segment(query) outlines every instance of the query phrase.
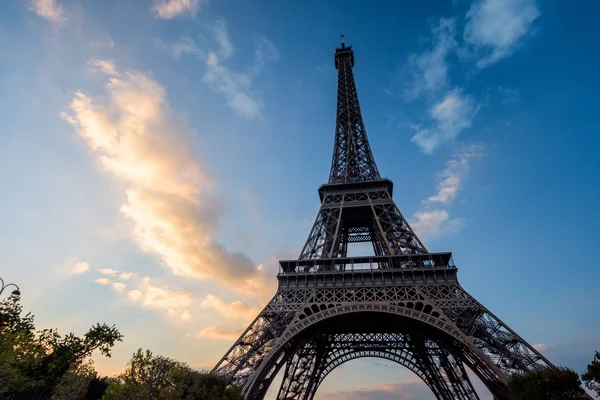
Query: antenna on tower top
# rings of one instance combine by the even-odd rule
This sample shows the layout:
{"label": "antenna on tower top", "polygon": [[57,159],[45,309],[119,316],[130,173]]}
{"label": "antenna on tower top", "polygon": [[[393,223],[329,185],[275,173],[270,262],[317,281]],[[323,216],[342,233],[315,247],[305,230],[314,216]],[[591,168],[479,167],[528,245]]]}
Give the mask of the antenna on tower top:
{"label": "antenna on tower top", "polygon": [[345,48],[345,37],[342,33],[342,35],[340,35],[341,41],[341,47],[344,48]]}

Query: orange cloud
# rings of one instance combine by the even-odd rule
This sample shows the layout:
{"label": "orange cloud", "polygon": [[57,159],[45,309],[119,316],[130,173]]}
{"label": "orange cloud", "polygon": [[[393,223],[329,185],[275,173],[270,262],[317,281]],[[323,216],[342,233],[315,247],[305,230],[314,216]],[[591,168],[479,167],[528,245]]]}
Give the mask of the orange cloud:
{"label": "orange cloud", "polygon": [[189,309],[193,302],[193,298],[191,293],[183,291],[175,291],[152,286],[150,283],[150,278],[147,277],[142,280],[142,283],[138,289],[129,291],[128,296],[131,300],[142,305],[145,308],[162,311],[166,312],[168,316],[185,321],[191,320],[191,315]]}
{"label": "orange cloud", "polygon": [[70,274],[73,275],[79,275],[84,273],[90,270],[90,266],[89,263],[85,262],[80,262],[76,264],[75,264],[71,270],[70,269]]}
{"label": "orange cloud", "polygon": [[238,339],[242,333],[244,329],[222,329],[214,327],[210,327],[205,329],[204,329],[197,333],[196,337],[203,339],[226,340],[230,341],[234,341]]}
{"label": "orange cloud", "polygon": [[39,16],[53,23],[55,26],[60,27],[66,23],[67,19],[63,7],[58,4],[55,0],[31,0],[27,8],[34,12]]}
{"label": "orange cloud", "polygon": [[114,282],[106,278],[99,278],[94,281],[94,282],[102,285],[109,286],[115,291],[119,292],[123,291],[126,287],[126,285],[120,282]]}
{"label": "orange cloud", "polygon": [[223,317],[231,319],[241,319],[247,322],[249,322],[256,317],[260,309],[239,301],[228,303],[212,294],[209,294],[202,300],[201,305],[202,308],[210,308],[215,310]]}
{"label": "orange cloud", "polygon": [[242,253],[227,251],[224,246],[214,240],[222,202],[214,192],[215,182],[193,155],[186,139],[192,131],[173,117],[163,87],[157,82],[137,71],[120,72],[113,64],[100,60],[94,60],[93,65],[110,76],[106,88],[106,96],[96,99],[78,91],[70,104],[71,114],[63,113],[63,118],[73,126],[106,171],[125,184],[126,203],[122,205],[121,211],[132,224],[131,236],[143,251],[159,255],[166,266],[176,275],[219,281],[240,292],[263,295],[264,288],[273,289],[274,280]]}

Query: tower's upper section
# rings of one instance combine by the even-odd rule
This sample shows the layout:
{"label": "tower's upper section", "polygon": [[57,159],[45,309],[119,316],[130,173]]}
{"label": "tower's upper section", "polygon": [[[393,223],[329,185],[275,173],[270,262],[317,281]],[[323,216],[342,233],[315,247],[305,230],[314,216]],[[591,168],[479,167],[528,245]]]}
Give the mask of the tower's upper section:
{"label": "tower's upper section", "polygon": [[336,129],[333,156],[329,180],[329,184],[355,182],[381,179],[369,144],[359,104],[357,92],[352,69],[354,65],[354,54],[351,46],[346,47],[342,39],[341,47],[336,50],[334,58],[338,76]]}

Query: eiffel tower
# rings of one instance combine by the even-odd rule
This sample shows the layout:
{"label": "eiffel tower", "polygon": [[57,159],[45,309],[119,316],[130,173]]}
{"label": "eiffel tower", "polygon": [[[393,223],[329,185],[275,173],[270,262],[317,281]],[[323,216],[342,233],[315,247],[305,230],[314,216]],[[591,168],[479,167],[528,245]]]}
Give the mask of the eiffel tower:
{"label": "eiffel tower", "polygon": [[[277,291],[275,295],[212,371],[228,377],[228,382],[242,386],[246,400],[263,399],[278,370],[285,368],[277,399],[312,400],[319,386],[330,372],[345,362],[362,357],[377,357],[393,361],[409,369],[422,379],[439,400],[479,400],[466,368],[479,378],[497,400],[508,400],[507,378],[514,373],[552,365],[548,360],[461,287],[451,253],[430,253],[411,228],[392,198],[393,182],[381,177],[370,148],[360,108],[353,74],[354,54],[351,46],[345,46],[342,36],[341,48],[336,49],[334,58],[338,76],[336,127],[333,157],[328,183],[318,188],[321,206],[307,240],[297,260],[280,260]],[[348,257],[348,243],[372,242],[374,256]]]}

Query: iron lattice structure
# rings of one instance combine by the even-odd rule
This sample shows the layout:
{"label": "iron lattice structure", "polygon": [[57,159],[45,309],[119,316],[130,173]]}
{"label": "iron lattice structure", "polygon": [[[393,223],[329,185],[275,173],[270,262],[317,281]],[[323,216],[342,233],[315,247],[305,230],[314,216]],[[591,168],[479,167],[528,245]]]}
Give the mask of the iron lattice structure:
{"label": "iron lattice structure", "polygon": [[[379,357],[399,363],[419,376],[439,400],[479,399],[467,372],[467,368],[477,375],[497,400],[508,400],[507,379],[511,374],[551,365],[549,361],[461,287],[451,253],[429,253],[400,212],[392,197],[393,183],[381,178],[371,151],[361,113],[353,75],[354,51],[343,43],[334,56],[338,77],[337,108],[335,142],[329,182],[319,188],[321,208],[298,259],[280,261],[277,293],[219,362],[214,371],[227,377],[229,382],[242,386],[246,399],[262,399],[278,371],[284,367],[284,375],[277,399],[311,400],[328,373],[345,362],[362,357]],[[348,243],[372,242],[374,256],[348,257]]]}

